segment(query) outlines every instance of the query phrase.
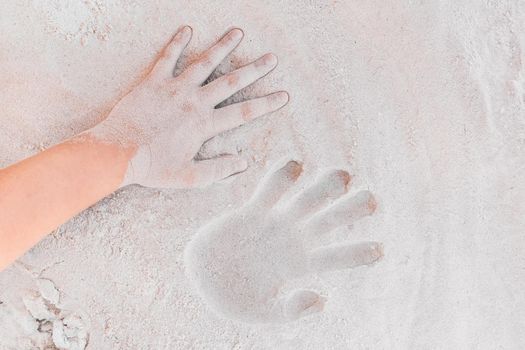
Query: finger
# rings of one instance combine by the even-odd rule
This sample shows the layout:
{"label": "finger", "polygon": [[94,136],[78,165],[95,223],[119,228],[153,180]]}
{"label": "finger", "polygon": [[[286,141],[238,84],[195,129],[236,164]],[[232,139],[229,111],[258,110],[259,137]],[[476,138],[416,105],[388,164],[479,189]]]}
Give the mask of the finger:
{"label": "finger", "polygon": [[253,62],[221,77],[214,80],[201,88],[203,93],[211,102],[214,106],[218,104],[246,86],[250,85],[270,72],[277,66],[277,57],[273,54],[267,54]]}
{"label": "finger", "polygon": [[320,272],[353,268],[358,266],[372,264],[381,258],[384,254],[383,245],[378,242],[362,242],[354,244],[333,245],[319,248],[314,250],[309,253],[309,267],[312,272]]}
{"label": "finger", "polygon": [[211,74],[226,56],[231,53],[240,42],[242,40],[243,34],[242,29],[234,28],[225,35],[215,44],[205,52],[188,68],[187,73],[198,85],[202,84]]}
{"label": "finger", "polygon": [[161,77],[172,77],[174,68],[180,56],[188,44],[191,39],[192,35],[192,29],[188,26],[183,26],[175,35],[171,41],[164,49],[161,56],[155,65],[153,69],[153,73]]}
{"label": "finger", "polygon": [[351,178],[348,172],[341,170],[332,170],[322,174],[320,178],[311,186],[295,197],[289,207],[289,212],[291,217],[303,217],[317,211],[328,203],[338,198],[347,192]]}
{"label": "finger", "polygon": [[324,232],[328,232],[340,226],[351,224],[362,217],[370,215],[375,211],[377,204],[372,194],[368,191],[361,191],[353,196],[347,196],[337,201],[329,207],[314,215],[307,223],[307,230],[314,234],[319,234]]}
{"label": "finger", "polygon": [[293,160],[289,161],[283,166],[274,171],[269,172],[263,179],[261,184],[257,189],[252,199],[252,204],[256,205],[263,208],[270,208],[276,203],[289,187],[293,185],[302,172],[302,163]]}
{"label": "finger", "polygon": [[185,169],[178,174],[178,177],[184,187],[196,187],[201,188],[228,177],[246,170],[248,165],[246,160],[238,156],[228,155],[224,155],[216,158],[196,161],[194,161]]}
{"label": "finger", "polygon": [[220,133],[242,125],[256,118],[277,110],[287,104],[289,97],[287,93],[283,91],[282,92],[278,92],[262,97],[230,105],[214,110],[212,118],[209,121],[209,128],[208,137],[212,137]]}
{"label": "finger", "polygon": [[321,296],[317,293],[309,290],[295,290],[278,299],[272,310],[274,314],[274,319],[282,321],[292,321],[323,310],[326,299]]}

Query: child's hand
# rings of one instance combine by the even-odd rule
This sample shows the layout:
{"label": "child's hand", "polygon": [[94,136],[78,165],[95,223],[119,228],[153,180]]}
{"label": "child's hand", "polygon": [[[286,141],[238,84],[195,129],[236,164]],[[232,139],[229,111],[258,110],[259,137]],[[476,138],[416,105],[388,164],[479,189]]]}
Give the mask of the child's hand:
{"label": "child's hand", "polygon": [[236,156],[223,156],[213,159],[196,161],[195,157],[204,142],[222,132],[236,127],[252,119],[284,106],[288,100],[287,92],[280,92],[249,101],[215,109],[220,102],[270,72],[278,64],[275,55],[266,55],[252,63],[202,86],[215,68],[238,44],[242,37],[242,30],[233,29],[177,77],[173,77],[175,63],[190,40],[192,33],[190,27],[184,27],[175,36],[146,78],[117,104],[104,121],[87,131],[22,161],[0,170],[0,270],[17,258],[49,232],[73,216],[124,185],[134,183],[146,186],[179,188],[203,186],[246,169],[246,161]]}
{"label": "child's hand", "polygon": [[326,172],[312,185],[281,207],[276,205],[283,194],[296,180],[302,172],[302,164],[291,161],[266,177],[251,200],[243,207],[214,220],[200,230],[187,247],[185,253],[186,271],[203,297],[214,310],[227,317],[246,322],[282,322],[296,319],[323,309],[324,298],[314,291],[299,289],[284,293],[280,290],[287,281],[312,273],[350,268],[375,262],[383,256],[382,245],[377,242],[343,243],[311,248],[306,244],[316,236],[326,234],[334,229],[351,223],[374,212],[376,206],[372,193],[363,190],[352,196],[344,195],[351,179],[347,172],[340,170]]}
{"label": "child's hand", "polygon": [[233,29],[178,76],[173,78],[174,66],[192,37],[192,28],[185,26],[176,34],[148,76],[117,104],[105,120],[87,133],[103,140],[136,149],[123,185],[134,183],[154,187],[169,187],[176,188],[201,187],[245,170],[248,162],[237,156],[229,155],[207,160],[195,160],[194,158],[205,141],[220,133],[241,125],[255,118],[283,107],[288,102],[288,94],[284,92],[277,92],[267,96],[217,109],[214,107],[241,89],[251,84],[271,71],[277,64],[277,57],[272,54],[266,54],[254,62],[217,79],[204,86],[201,86],[217,66],[241,41],[244,33],[239,29]]}

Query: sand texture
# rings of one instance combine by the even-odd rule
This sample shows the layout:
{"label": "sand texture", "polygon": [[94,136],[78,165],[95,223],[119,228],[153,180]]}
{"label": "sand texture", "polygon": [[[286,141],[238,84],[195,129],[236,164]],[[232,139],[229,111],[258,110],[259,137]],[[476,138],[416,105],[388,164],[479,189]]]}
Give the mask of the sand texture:
{"label": "sand texture", "polygon": [[[231,99],[235,101],[280,89],[289,91],[291,103],[276,113],[210,140],[201,151],[202,156],[239,152],[250,160],[248,171],[204,190],[161,190],[130,186],[101,201],[55,231],[0,275],[0,349],[495,349],[525,349],[525,70],[523,66],[525,43],[525,1],[239,1],[29,0],[0,2],[0,168],[8,165],[95,125],[148,70],[159,51],[181,24],[191,24],[195,34],[182,66],[232,26],[245,29],[244,41],[216,73],[222,74],[270,51],[279,56],[279,66],[271,75]],[[345,169],[353,180],[348,195],[372,192],[378,205],[374,214],[321,236],[319,244],[376,241],[384,243],[384,258],[370,266],[309,274],[285,281],[281,291],[314,290],[324,302],[322,310],[290,322],[250,323],[240,317],[222,317],[240,304],[220,301],[212,306],[186,270],[185,249],[202,226],[226,212],[241,209],[266,173],[285,156],[302,161],[303,173],[284,200],[308,187],[324,169]],[[254,252],[280,240],[270,234],[268,240],[248,235],[244,240]],[[248,254],[234,257],[248,269],[260,255]],[[204,279],[227,288],[233,277],[220,280]]]}

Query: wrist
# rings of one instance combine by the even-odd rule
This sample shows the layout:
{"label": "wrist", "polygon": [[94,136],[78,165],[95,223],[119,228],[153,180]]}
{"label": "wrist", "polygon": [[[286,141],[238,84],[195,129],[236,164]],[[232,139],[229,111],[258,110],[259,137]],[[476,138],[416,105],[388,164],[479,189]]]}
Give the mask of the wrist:
{"label": "wrist", "polygon": [[138,140],[141,140],[141,136],[138,128],[133,125],[131,121],[121,122],[126,118],[119,118],[112,114],[109,115],[109,116],[91,128],[83,132],[78,136],[83,135],[97,140],[104,143],[113,144],[123,149],[134,148],[138,148]]}
{"label": "wrist", "polygon": [[105,144],[111,144],[120,149],[122,153],[128,156],[128,167],[120,188],[130,184],[141,183],[142,180],[148,177],[150,168],[151,152],[149,145],[151,139],[151,135],[148,136],[144,131],[145,127],[138,125],[135,121],[136,118],[132,118],[129,113],[124,114],[122,110],[117,106],[104,120],[92,128],[80,135],[89,139],[93,139]]}
{"label": "wrist", "polygon": [[86,167],[87,168],[96,170],[100,177],[100,181],[105,184],[105,187],[115,190],[131,183],[129,179],[131,168],[131,160],[137,152],[137,146],[130,142],[124,142],[113,132],[111,138],[109,134],[103,137],[95,127],[75,136],[64,143],[71,145],[70,147],[78,149]]}

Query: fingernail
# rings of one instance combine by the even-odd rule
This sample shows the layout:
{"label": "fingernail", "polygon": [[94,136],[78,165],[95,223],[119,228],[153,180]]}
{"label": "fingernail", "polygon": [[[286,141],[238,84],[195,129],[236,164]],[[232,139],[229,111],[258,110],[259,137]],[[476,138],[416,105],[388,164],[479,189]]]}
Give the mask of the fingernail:
{"label": "fingernail", "polygon": [[289,100],[289,96],[287,92],[283,91],[281,91],[275,93],[271,95],[271,100],[270,100],[273,107],[273,108],[278,109],[282,107],[287,104]]}
{"label": "fingernail", "polygon": [[272,68],[276,66],[277,64],[277,56],[271,53],[269,53],[264,55],[255,61],[255,66],[258,67],[264,66],[265,67]]}
{"label": "fingernail", "polygon": [[367,202],[367,206],[370,212],[371,213],[375,212],[375,211],[377,208],[377,202],[374,197],[375,196],[371,195],[370,196]]}
{"label": "fingernail", "polygon": [[242,158],[241,158],[237,161],[236,165],[237,171],[245,171],[248,167],[248,163],[246,159]]}
{"label": "fingernail", "polygon": [[229,34],[230,35],[232,39],[236,40],[240,40],[243,36],[244,34],[242,30],[238,28],[235,28],[231,30]]}
{"label": "fingernail", "polygon": [[262,59],[263,59],[263,63],[268,66],[273,66],[277,65],[278,60],[276,55],[272,53],[267,53],[269,54],[264,55]]}
{"label": "fingernail", "polygon": [[192,31],[191,27],[187,26],[184,26],[178,30],[174,37],[175,40],[179,40],[186,39],[192,32]]}
{"label": "fingernail", "polygon": [[185,36],[190,34],[192,33],[192,29],[191,27],[186,25],[182,28],[182,32]]}
{"label": "fingernail", "polygon": [[278,98],[279,102],[283,105],[287,104],[289,101],[289,95],[286,91],[282,91],[277,93],[278,94]]}
{"label": "fingernail", "polygon": [[294,181],[300,176],[303,170],[303,164],[294,160],[291,160],[283,167],[291,180]]}
{"label": "fingernail", "polygon": [[342,181],[343,184],[345,188],[346,189],[351,180],[351,176],[350,175],[347,171],[342,170],[338,170],[336,173],[337,178]]}
{"label": "fingernail", "polygon": [[372,251],[376,254],[373,255],[377,258],[375,259],[378,260],[383,257],[384,257],[384,247],[383,243],[379,242],[375,242],[371,247]]}

